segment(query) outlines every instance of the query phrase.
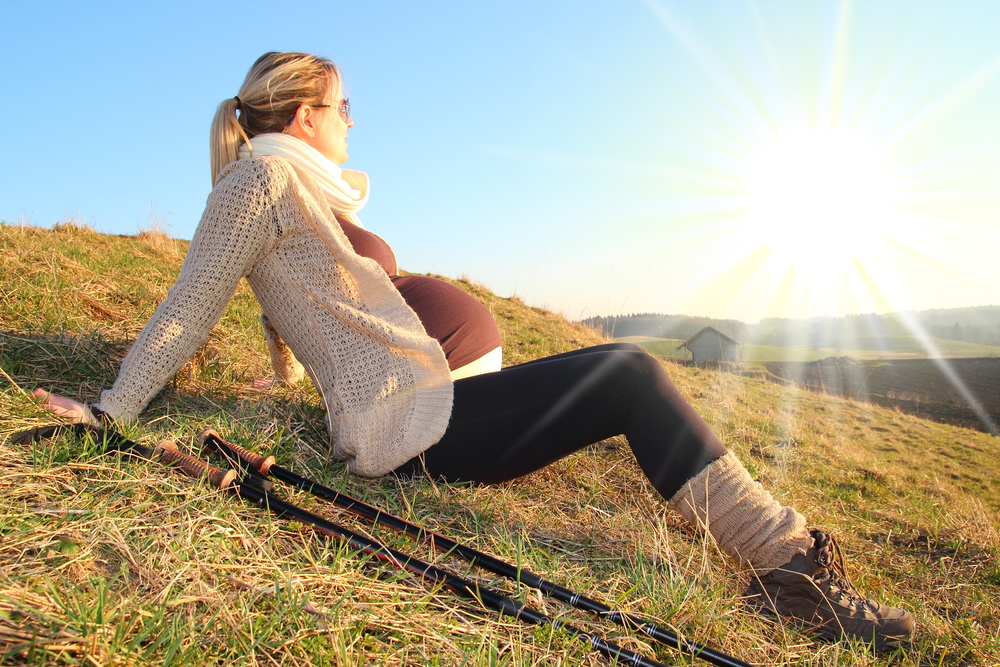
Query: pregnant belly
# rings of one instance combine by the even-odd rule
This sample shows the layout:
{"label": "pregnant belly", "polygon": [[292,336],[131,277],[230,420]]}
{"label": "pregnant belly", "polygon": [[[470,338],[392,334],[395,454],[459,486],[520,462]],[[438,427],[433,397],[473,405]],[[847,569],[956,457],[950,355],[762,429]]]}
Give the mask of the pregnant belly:
{"label": "pregnant belly", "polygon": [[408,275],[392,277],[392,282],[409,306],[415,311],[428,334],[438,340],[444,351],[451,370],[459,368],[481,357],[502,344],[499,330],[490,311],[474,297],[448,282],[427,276]]}

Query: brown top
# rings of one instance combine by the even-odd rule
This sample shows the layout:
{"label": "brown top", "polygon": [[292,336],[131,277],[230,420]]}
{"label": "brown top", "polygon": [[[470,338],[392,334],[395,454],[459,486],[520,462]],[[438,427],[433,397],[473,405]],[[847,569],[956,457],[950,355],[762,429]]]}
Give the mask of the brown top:
{"label": "brown top", "polygon": [[376,260],[391,278],[393,284],[420,319],[428,335],[438,340],[445,353],[451,371],[474,361],[502,344],[499,330],[491,313],[483,304],[466,292],[445,281],[426,276],[412,275],[398,276],[395,256],[390,246],[380,237],[338,216],[343,231],[358,254]]}

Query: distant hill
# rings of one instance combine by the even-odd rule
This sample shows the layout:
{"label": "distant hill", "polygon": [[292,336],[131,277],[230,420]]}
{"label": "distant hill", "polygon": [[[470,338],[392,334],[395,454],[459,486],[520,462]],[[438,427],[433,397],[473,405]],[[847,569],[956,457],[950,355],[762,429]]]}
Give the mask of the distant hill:
{"label": "distant hill", "polygon": [[755,343],[786,347],[811,346],[857,348],[855,341],[898,336],[919,336],[986,345],[1000,345],[1000,306],[981,306],[983,307],[894,313],[880,315],[872,314],[849,315],[844,317],[819,317],[807,319],[767,319],[760,322],[755,329]]}
{"label": "distant hill", "polygon": [[1000,345],[1000,306],[983,306],[972,308],[934,309],[917,313],[918,320],[927,328],[930,335],[935,337],[980,344]]}
{"label": "distant hill", "polygon": [[[863,338],[855,340],[851,349],[812,346],[798,347],[786,347],[770,345],[746,344],[740,346],[738,353],[741,360],[749,363],[807,361],[814,361],[834,357],[849,357],[859,360],[875,360],[940,357],[953,358],[1000,358],[1000,347],[933,338],[929,339],[919,339],[913,336],[886,336],[877,338]],[[614,339],[620,342],[631,342],[639,345],[651,353],[659,356],[690,361],[692,353],[679,347],[684,341],[680,339],[664,339],[646,336],[628,336]]]}
{"label": "distant hill", "polygon": [[[614,317],[593,317],[581,322],[601,331],[604,335],[616,338],[635,336],[685,340],[706,326],[712,326],[744,345],[814,349],[827,348],[833,351],[868,350],[905,351],[897,349],[900,339],[906,337],[909,351],[924,354],[934,354],[933,348],[940,348],[940,354],[949,354],[943,349],[951,346],[935,344],[927,338],[971,344],[969,351],[976,346],[1000,346],[1000,306],[991,305],[971,308],[940,309],[883,314],[862,314],[839,317],[818,317],[806,319],[770,318],[753,325],[737,320],[654,313],[633,314]],[[991,351],[983,350],[985,356],[990,356]],[[961,356],[971,356],[965,351]]]}
{"label": "distant hill", "polygon": [[686,340],[707,326],[711,326],[741,343],[746,341],[754,335],[752,326],[738,320],[678,315],[648,314],[635,314],[619,317],[594,317],[582,320],[583,324],[599,330],[606,336],[618,339],[634,336],[643,336],[657,338]]}

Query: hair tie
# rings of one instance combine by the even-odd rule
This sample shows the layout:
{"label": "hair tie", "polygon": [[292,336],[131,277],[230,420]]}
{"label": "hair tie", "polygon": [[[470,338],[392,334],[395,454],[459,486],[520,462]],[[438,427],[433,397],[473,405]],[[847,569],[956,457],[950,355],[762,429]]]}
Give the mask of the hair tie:
{"label": "hair tie", "polygon": [[241,110],[242,106],[242,102],[240,98],[238,96],[234,96],[233,100],[234,99],[236,103],[236,108],[237,110]]}

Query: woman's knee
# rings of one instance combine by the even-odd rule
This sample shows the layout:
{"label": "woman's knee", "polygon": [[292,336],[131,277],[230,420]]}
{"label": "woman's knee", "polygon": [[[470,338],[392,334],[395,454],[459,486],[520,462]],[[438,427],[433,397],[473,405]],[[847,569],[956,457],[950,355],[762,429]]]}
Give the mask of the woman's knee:
{"label": "woman's knee", "polygon": [[666,375],[666,372],[661,362],[655,357],[643,348],[634,344],[623,344],[630,346],[627,348],[621,348],[615,351],[622,355],[626,360],[626,362],[634,371],[643,375]]}

